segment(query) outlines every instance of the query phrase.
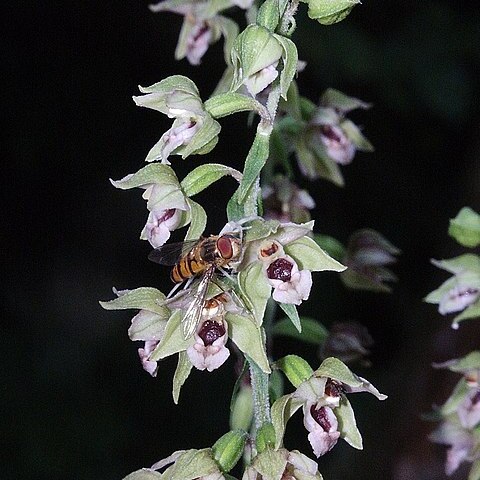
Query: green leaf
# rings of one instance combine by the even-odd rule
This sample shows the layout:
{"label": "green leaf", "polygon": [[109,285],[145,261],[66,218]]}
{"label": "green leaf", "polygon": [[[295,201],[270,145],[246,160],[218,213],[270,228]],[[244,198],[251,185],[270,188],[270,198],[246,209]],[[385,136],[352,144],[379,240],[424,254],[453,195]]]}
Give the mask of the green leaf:
{"label": "green leaf", "polygon": [[193,342],[192,338],[185,340],[183,334],[183,329],[181,328],[181,324],[184,314],[183,310],[176,310],[168,320],[163,337],[159,344],[151,355],[149,360],[157,361],[173,354],[186,350]]}
{"label": "green leaf", "polygon": [[253,360],[264,373],[271,373],[268,359],[266,354],[262,330],[258,325],[256,325],[252,318],[228,312],[226,315],[226,319],[228,326],[228,335],[241,351]]}
{"label": "green leaf", "polygon": [[301,112],[301,102],[297,84],[294,79],[291,83],[287,93],[287,101],[283,100],[280,104],[282,109],[286,110],[287,112],[296,122],[301,124],[303,120]]}
{"label": "green leaf", "polygon": [[272,331],[273,335],[278,335],[287,336],[313,345],[318,346],[324,343],[328,335],[328,330],[321,324],[312,318],[306,317],[300,317],[301,327],[301,333],[296,329],[288,318],[284,318],[275,324]]}
{"label": "green leaf", "polygon": [[238,201],[238,196],[239,190],[237,189],[234,193],[230,199],[227,204],[227,217],[228,221],[238,221],[245,218],[245,210],[244,205],[240,205]]}
{"label": "green leaf", "polygon": [[284,248],[286,253],[292,257],[299,265],[299,268],[312,271],[323,271],[327,270],[339,272],[344,271],[347,267],[343,265],[331,257],[312,239],[305,236],[288,244]]}
{"label": "green leaf", "polygon": [[354,448],[361,450],[363,449],[363,444],[361,435],[357,427],[354,412],[348,400],[345,396],[342,396],[339,406],[334,410],[338,421],[340,434],[341,437]]}
{"label": "green leaf", "polygon": [[170,93],[173,91],[182,91],[198,97],[199,93],[198,90],[194,82],[187,77],[179,75],[174,75],[166,78],[161,81],[150,86],[146,87],[139,86],[139,90],[143,93]]}
{"label": "green leaf", "polygon": [[279,398],[284,394],[284,380],[282,374],[277,370],[273,370],[269,378],[269,387],[270,401],[273,402]]}
{"label": "green leaf", "polygon": [[190,199],[187,199],[187,202],[190,208],[191,216],[191,222],[189,228],[185,237],[185,240],[194,240],[200,238],[204,231],[206,226],[207,220],[207,216],[205,211],[202,206]]}
{"label": "green leaf", "polygon": [[439,268],[443,269],[450,272],[454,274],[458,274],[467,271],[475,272],[480,274],[480,256],[473,254],[464,254],[457,257],[451,259],[445,260],[440,260],[440,261],[432,259],[431,263]]}
{"label": "green leaf", "polygon": [[437,368],[448,368],[450,371],[463,373],[474,370],[480,370],[480,351],[476,350],[471,352],[465,356],[461,358],[445,362],[441,364],[433,364]]}
{"label": "green leaf", "polygon": [[162,475],[158,472],[153,471],[149,469],[140,469],[126,476],[123,480],[156,480],[161,479]]}
{"label": "green leaf", "polygon": [[262,480],[276,480],[281,479],[282,475],[285,471],[287,464],[287,456],[280,451],[274,450],[268,448],[254,458],[252,464],[255,469],[259,473]]}
{"label": "green leaf", "polygon": [[258,178],[263,167],[268,157],[269,151],[269,139],[270,131],[263,131],[259,124],[255,138],[246,159],[242,179],[240,183],[238,199],[239,203],[244,203],[247,195],[250,189]]}
{"label": "green leaf", "polygon": [[295,388],[307,380],[312,376],[314,372],[306,360],[296,355],[288,355],[275,362],[276,367],[277,367],[284,373]]}
{"label": "green leaf", "polygon": [[355,5],[359,4],[361,0],[308,0],[307,2],[309,7],[308,12],[309,17],[316,20],[323,25],[331,25],[339,22],[346,18]]}
{"label": "green leaf", "polygon": [[174,171],[170,166],[158,163],[150,164],[142,168],[137,172],[132,175],[128,175],[119,181],[110,180],[113,185],[117,188],[124,189],[129,189],[157,183],[163,185],[170,185],[179,187],[179,183],[176,175]]}
{"label": "green leaf", "polygon": [[358,108],[367,109],[371,108],[372,105],[357,98],[349,96],[337,90],[332,88],[328,88],[322,95],[320,100],[321,106],[333,108],[336,110],[339,110],[343,113],[347,113]]}
{"label": "green leaf", "polygon": [[265,238],[271,234],[277,232],[280,222],[276,220],[262,220],[253,220],[249,225],[248,230],[246,230],[244,238],[246,243]]}
{"label": "green leaf", "polygon": [[191,480],[213,474],[218,473],[219,469],[212,457],[212,453],[210,449],[203,449],[201,450],[189,450],[182,454],[176,461],[172,467],[169,480]]}
{"label": "green leaf", "polygon": [[470,208],[468,207],[463,207],[455,218],[450,220],[450,226],[449,224],[448,234],[456,240],[461,245],[472,248],[480,245],[480,215]]}
{"label": "green leaf", "polygon": [[423,299],[426,303],[430,303],[435,304],[440,302],[443,296],[451,290],[457,285],[458,281],[456,277],[452,277],[444,282],[440,287],[435,290],[431,292]]}
{"label": "green leaf", "polygon": [[315,376],[318,377],[330,378],[338,381],[350,387],[352,392],[367,392],[373,395],[380,400],[384,400],[388,397],[381,393],[369,382],[365,379],[356,375],[342,362],[336,358],[330,357],[323,361],[319,368],[315,372]]}
{"label": "green leaf", "polygon": [[190,197],[199,193],[224,176],[229,175],[240,182],[242,174],[233,168],[220,164],[205,164],[196,168],[187,175],[181,182],[181,186],[186,196]]}
{"label": "green leaf", "polygon": [[109,301],[101,301],[99,302],[102,307],[107,310],[115,310],[132,309],[147,310],[156,313],[163,318],[170,316],[170,311],[166,306],[162,305],[165,299],[165,295],[157,289],[149,287],[141,287],[136,289],[118,292],[119,297]]}
{"label": "green leaf", "polygon": [[288,317],[299,333],[301,333],[302,329],[302,328],[299,316],[295,305],[282,303],[278,302],[280,303],[278,303],[282,310],[286,313]]}
{"label": "green leaf", "polygon": [[268,283],[265,275],[263,271],[263,265],[258,261],[252,263],[245,269],[240,271],[238,275],[238,281],[241,293],[245,301],[248,308],[250,308],[254,316],[257,325],[262,325],[267,302],[271,294],[271,287]]}
{"label": "green leaf", "polygon": [[253,111],[265,118],[270,117],[265,107],[259,102],[253,98],[245,95],[233,92],[229,92],[221,94],[212,97],[205,102],[205,108],[210,115],[215,118],[221,118],[236,113],[244,111]]}
{"label": "green leaf", "polygon": [[178,363],[175,372],[173,380],[173,390],[172,392],[175,405],[178,404],[179,397],[181,389],[183,385],[188,377],[190,373],[192,368],[192,364],[188,358],[188,356],[184,350],[179,353]]}
{"label": "green leaf", "polygon": [[272,425],[274,425],[276,437],[276,443],[275,447],[278,448],[283,444],[283,439],[287,422],[300,407],[302,406],[303,402],[293,399],[291,394],[282,397],[275,401],[271,408]]}
{"label": "green leaf", "polygon": [[345,364],[336,358],[330,357],[325,359],[315,373],[316,377],[325,377],[333,379],[345,384],[351,387],[361,387],[363,383],[361,379],[354,374]]}
{"label": "green leaf", "polygon": [[[236,22],[228,18],[221,15],[217,15],[215,11],[215,27],[219,28],[224,38],[224,56],[227,66],[231,64],[231,51],[233,47],[234,42],[239,32],[239,28]],[[224,2],[225,6],[224,8],[227,8],[231,5],[227,2]]]}
{"label": "green leaf", "polygon": [[289,88],[296,73],[298,61],[298,52],[295,43],[291,40],[283,36],[275,35],[275,38],[281,43],[283,50],[283,68],[280,74],[280,83],[281,95],[286,101]]}

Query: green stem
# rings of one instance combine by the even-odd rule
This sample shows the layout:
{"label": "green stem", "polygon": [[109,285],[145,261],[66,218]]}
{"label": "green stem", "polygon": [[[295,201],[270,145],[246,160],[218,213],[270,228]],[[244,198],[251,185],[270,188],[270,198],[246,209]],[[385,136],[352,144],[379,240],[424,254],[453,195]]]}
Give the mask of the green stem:
{"label": "green stem", "polygon": [[262,371],[254,361],[248,358],[249,364],[254,407],[254,415],[255,433],[266,423],[271,421],[269,395],[269,375]]}

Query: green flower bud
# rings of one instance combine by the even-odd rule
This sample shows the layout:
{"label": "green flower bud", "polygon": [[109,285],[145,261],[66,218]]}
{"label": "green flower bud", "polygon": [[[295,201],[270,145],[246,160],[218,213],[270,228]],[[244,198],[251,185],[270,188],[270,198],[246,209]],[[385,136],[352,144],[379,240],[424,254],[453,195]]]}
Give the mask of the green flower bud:
{"label": "green flower bud", "polygon": [[276,441],[275,431],[274,427],[272,423],[265,423],[258,431],[256,441],[257,452],[261,453],[268,448],[274,448]]}
{"label": "green flower bud", "polygon": [[281,370],[282,370],[292,384],[293,386],[297,387],[312,376],[313,371],[309,364],[305,360],[299,356],[295,355],[289,355],[284,357],[276,362],[276,366]]}
{"label": "green flower bud", "polygon": [[247,432],[240,430],[235,430],[229,432],[216,441],[212,448],[214,461],[215,459],[223,473],[229,472],[237,463],[243,453],[247,437]]}
{"label": "green flower bud", "polygon": [[230,419],[230,424],[232,429],[240,429],[249,430],[253,417],[253,402],[252,389],[248,385],[240,388],[236,396],[233,401],[232,409]]}
{"label": "green flower bud", "polygon": [[463,246],[472,248],[480,245],[480,215],[470,208],[468,207],[463,207],[455,218],[450,220],[450,224],[448,232],[450,236]]}
{"label": "green flower bud", "polygon": [[308,0],[308,16],[313,19],[324,25],[331,25],[339,22],[346,18],[356,4],[362,3],[359,0]]}

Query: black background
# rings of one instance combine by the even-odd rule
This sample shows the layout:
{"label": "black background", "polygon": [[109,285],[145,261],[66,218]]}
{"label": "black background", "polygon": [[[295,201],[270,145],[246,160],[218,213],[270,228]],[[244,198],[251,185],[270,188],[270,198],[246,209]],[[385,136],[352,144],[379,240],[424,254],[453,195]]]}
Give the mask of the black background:
{"label": "black background", "polygon": [[[149,85],[173,74],[185,74],[196,82],[204,99],[211,93],[223,69],[221,42],[210,49],[199,68],[172,59],[182,19],[174,14],[151,14],[145,1],[86,2],[16,2],[2,12],[3,126],[3,256],[2,412],[1,432],[2,478],[43,479],[114,479],[154,462],[177,449],[209,446],[227,430],[229,395],[234,382],[232,361],[212,374],[194,372],[184,388],[179,407],[172,404],[170,391],[175,359],[163,361],[157,379],[151,378],[140,368],[135,347],[125,335],[133,312],[104,312],[96,301],[112,298],[111,287],[155,286],[165,291],[169,288],[167,272],[145,259],[150,247],[137,239],[147,216],[139,191],[120,192],[107,182],[142,168],[144,156],[171,122],[159,113],[135,107],[131,99],[139,85]],[[318,463],[326,479],[443,479],[443,448],[431,445],[425,438],[432,426],[419,419],[435,403],[443,402],[457,379],[453,374],[432,371],[430,363],[459,356],[478,346],[480,335],[474,321],[455,333],[433,307],[421,299],[447,277],[428,263],[430,258],[447,258],[464,252],[446,234],[448,222],[464,204],[480,209],[479,38],[477,1],[365,1],[343,23],[326,28],[307,19],[302,5],[294,38],[307,67],[298,80],[302,94],[315,101],[327,86],[374,103],[374,109],[352,115],[377,148],[375,154],[360,155],[344,170],[347,185],[343,190],[319,180],[308,187],[316,201],[316,230],[345,241],[356,228],[375,227],[404,252],[394,269],[400,279],[391,296],[347,291],[334,274],[317,274],[311,298],[301,309],[329,326],[333,321],[357,320],[367,325],[375,340],[371,370],[357,370],[390,396],[383,404],[364,394],[351,398],[364,439],[364,452],[356,452],[342,442]],[[222,162],[240,168],[253,137],[245,114],[223,119],[220,143],[208,157],[172,158],[180,178],[202,161]],[[217,232],[226,220],[223,205],[235,186],[226,180],[198,198],[209,214],[208,231]],[[290,422],[285,446],[311,454],[299,415]],[[298,353],[318,364],[315,349],[280,340],[275,354]]]}

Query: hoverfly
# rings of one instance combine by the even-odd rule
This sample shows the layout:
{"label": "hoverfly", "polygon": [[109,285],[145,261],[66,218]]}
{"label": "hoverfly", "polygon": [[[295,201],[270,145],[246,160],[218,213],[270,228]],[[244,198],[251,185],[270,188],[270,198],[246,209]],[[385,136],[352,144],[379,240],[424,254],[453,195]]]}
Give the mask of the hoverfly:
{"label": "hoverfly", "polygon": [[242,243],[239,235],[227,233],[190,241],[167,244],[152,251],[148,257],[151,261],[168,266],[173,266],[171,273],[171,280],[178,285],[186,281],[188,286],[195,278],[200,278],[192,296],[193,296],[182,321],[184,338],[187,339],[193,335],[202,316],[202,312],[206,306],[208,289],[216,270],[224,271],[223,268],[229,268],[240,259]]}

